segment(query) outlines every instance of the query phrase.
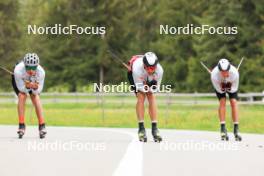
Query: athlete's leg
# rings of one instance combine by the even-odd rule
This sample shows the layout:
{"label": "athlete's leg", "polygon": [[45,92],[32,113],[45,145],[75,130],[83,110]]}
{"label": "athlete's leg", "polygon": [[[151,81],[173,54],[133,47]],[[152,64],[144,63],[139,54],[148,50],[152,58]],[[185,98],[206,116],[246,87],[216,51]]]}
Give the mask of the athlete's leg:
{"label": "athlete's leg", "polygon": [[40,99],[39,95],[30,94],[32,95],[30,95],[31,99],[31,100],[35,108],[36,114],[38,118],[39,124],[40,125],[45,123],[44,120],[43,113],[43,109]]}
{"label": "athlete's leg", "polygon": [[225,123],[226,113],[226,98],[221,98],[219,101],[219,106],[218,111],[219,119],[221,124],[224,123]]}
{"label": "athlete's leg", "polygon": [[152,122],[157,122],[157,109],[156,102],[156,98],[154,94],[149,92],[150,93],[145,94],[147,95],[147,97],[149,104],[149,114]]}
{"label": "athlete's leg", "polygon": [[237,123],[239,122],[238,111],[238,103],[237,105],[238,96],[237,92],[233,93],[229,93],[230,104],[231,106],[232,111],[232,115],[233,123]]}
{"label": "athlete's leg", "polygon": [[232,112],[232,118],[234,126],[234,132],[233,130],[235,137],[235,138],[237,141],[241,141],[242,139],[242,137],[238,134],[239,132],[239,120],[238,105],[237,100],[238,98],[237,93],[230,93],[229,95],[231,108]]}
{"label": "athlete's leg", "polygon": [[152,134],[155,142],[159,142],[162,141],[162,137],[160,136],[159,131],[157,125],[157,111],[156,98],[154,94],[149,92],[148,94],[147,92],[147,97],[149,104],[149,113],[152,123]]}
{"label": "athlete's leg", "polygon": [[139,126],[138,132],[139,140],[143,142],[147,142],[147,138],[145,129],[144,124],[144,105],[145,97],[145,93],[141,92],[137,92],[136,95],[137,95],[137,99],[136,110],[138,121],[138,128]]}
{"label": "athlete's leg", "polygon": [[230,102],[232,113],[233,124],[234,123],[238,123],[239,120],[238,115],[238,109],[237,100],[233,98],[229,100],[231,101]]}
{"label": "athlete's leg", "polygon": [[143,122],[144,120],[144,107],[145,97],[145,93],[141,92],[138,92],[137,95],[137,100],[136,109],[137,117],[139,122]]}
{"label": "athlete's leg", "polygon": [[21,93],[18,93],[18,104],[17,108],[18,110],[19,124],[24,124],[25,122],[25,117],[24,119],[25,115],[25,107],[27,96],[27,94],[23,93],[19,92]]}
{"label": "athlete's leg", "polygon": [[226,93],[220,93],[216,92],[216,94],[219,100],[219,104],[218,113],[220,124],[221,139],[224,140],[229,140],[229,136],[228,138],[225,122],[226,116]]}

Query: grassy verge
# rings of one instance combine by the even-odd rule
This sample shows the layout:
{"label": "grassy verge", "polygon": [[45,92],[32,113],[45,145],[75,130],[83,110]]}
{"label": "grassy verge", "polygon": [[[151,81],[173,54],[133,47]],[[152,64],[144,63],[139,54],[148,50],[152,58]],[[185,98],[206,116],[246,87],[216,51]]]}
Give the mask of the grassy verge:
{"label": "grassy verge", "polygon": [[[58,126],[71,126],[94,127],[129,127],[127,128],[137,127],[135,111],[134,105],[123,104],[104,104],[103,109],[101,104],[47,104],[43,106],[47,125]],[[217,116],[217,105],[170,105],[169,108],[163,105],[164,106],[159,106],[159,128],[180,129],[205,130],[214,131],[218,131],[219,123]],[[240,132],[259,133],[264,134],[264,106],[258,105],[240,105]],[[11,104],[0,105],[1,112],[0,115],[0,124],[17,124],[17,118],[16,105]],[[33,110],[31,121],[30,118],[31,105],[28,104],[26,114],[26,123],[29,125],[37,124],[37,119]],[[227,127],[230,132],[232,129],[232,124],[230,114],[230,109],[228,106],[227,117]],[[146,126],[150,128],[150,121],[148,115],[146,115]]]}

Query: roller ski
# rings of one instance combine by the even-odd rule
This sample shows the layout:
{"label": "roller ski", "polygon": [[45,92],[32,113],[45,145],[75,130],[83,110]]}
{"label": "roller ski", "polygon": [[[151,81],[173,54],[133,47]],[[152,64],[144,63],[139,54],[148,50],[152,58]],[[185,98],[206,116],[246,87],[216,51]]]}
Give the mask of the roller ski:
{"label": "roller ski", "polygon": [[234,134],[235,138],[235,141],[242,141],[242,137],[238,134]]}
{"label": "roller ski", "polygon": [[221,140],[224,141],[229,141],[229,137],[227,133],[228,132],[221,132]]}
{"label": "roller ski", "polygon": [[162,137],[161,137],[158,129],[152,129],[152,133],[154,141],[155,142],[161,142],[162,141]]}
{"label": "roller ski", "polygon": [[229,137],[227,133],[226,127],[224,123],[222,123],[220,127],[220,133],[222,142],[223,141],[229,141]]}
{"label": "roller ski", "polygon": [[221,128],[221,140],[224,141],[229,141],[229,137],[227,133],[227,130],[225,128]]}
{"label": "roller ski", "polygon": [[234,133],[235,141],[242,141],[242,138],[239,134],[239,125],[238,124],[234,124]]}
{"label": "roller ski", "polygon": [[39,135],[40,139],[46,138],[45,137],[47,133],[45,126],[45,124],[41,124],[40,126],[39,124]]}
{"label": "roller ski", "polygon": [[23,124],[19,124],[19,128],[17,132],[19,140],[20,139],[22,139],[25,133],[25,125]]}
{"label": "roller ski", "polygon": [[147,138],[145,129],[140,129],[138,132],[139,141],[142,142],[147,142]]}

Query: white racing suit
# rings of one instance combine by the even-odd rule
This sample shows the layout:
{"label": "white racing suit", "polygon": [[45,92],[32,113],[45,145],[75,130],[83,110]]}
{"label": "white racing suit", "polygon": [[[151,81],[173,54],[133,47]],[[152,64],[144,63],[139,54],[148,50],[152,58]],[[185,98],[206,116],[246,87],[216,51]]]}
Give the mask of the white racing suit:
{"label": "white racing suit", "polygon": [[[163,69],[159,63],[158,62],[157,67],[154,73],[150,75],[148,74],[144,68],[143,57],[143,55],[136,55],[138,56],[133,56],[130,62],[131,71],[128,72],[128,78],[131,85],[134,86],[133,89],[135,92],[135,93],[139,91],[142,92],[148,92],[148,91],[153,93],[158,91],[160,88],[161,83],[163,74]],[[152,85],[151,87],[146,86],[150,81],[154,80],[158,83],[157,84],[155,87],[155,89]],[[151,88],[152,86],[153,88],[153,89]],[[132,60],[132,64],[131,62]]]}
{"label": "white racing suit", "polygon": [[220,71],[217,66],[212,70],[211,75],[211,80],[214,88],[216,92],[218,98],[220,99],[224,97],[227,92],[229,94],[229,98],[233,98],[237,99],[238,98],[237,95],[239,84],[239,74],[237,68],[235,68],[232,64],[229,71],[229,75],[227,78],[223,78]]}
{"label": "white racing suit", "polygon": [[[14,70],[14,74],[12,77],[12,83],[14,90],[18,96],[19,92],[26,93],[28,93],[36,95],[41,93],[43,89],[44,85],[45,73],[44,69],[39,65],[36,70],[36,75],[32,76],[31,76],[27,74],[25,66],[23,62],[21,62],[15,66]],[[38,89],[34,90],[35,89],[27,89],[25,83],[27,81],[35,83],[38,83]]]}

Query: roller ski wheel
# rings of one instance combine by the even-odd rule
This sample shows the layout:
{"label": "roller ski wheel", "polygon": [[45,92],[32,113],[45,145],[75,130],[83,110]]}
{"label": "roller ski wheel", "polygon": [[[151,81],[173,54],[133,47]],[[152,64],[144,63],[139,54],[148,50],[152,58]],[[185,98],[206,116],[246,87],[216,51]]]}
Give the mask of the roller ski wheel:
{"label": "roller ski wheel", "polygon": [[158,129],[154,129],[156,130],[152,130],[152,134],[153,136],[154,142],[158,142],[158,143],[162,141],[162,137],[161,137]]}
{"label": "roller ski wheel", "polygon": [[229,137],[227,133],[228,132],[221,132],[221,140],[224,141],[229,141]]}
{"label": "roller ski wheel", "polygon": [[45,138],[47,132],[41,131],[39,133],[40,140],[41,139]]}
{"label": "roller ski wheel", "polygon": [[141,130],[140,129],[138,133],[139,141],[142,142],[147,142],[147,138],[145,129]]}
{"label": "roller ski wheel", "polygon": [[45,126],[45,124],[41,124],[43,125],[39,125],[39,135],[40,139],[46,138],[45,137],[47,133]]}
{"label": "roller ski wheel", "polygon": [[235,135],[235,141],[242,141],[242,137],[240,135],[236,134]]}
{"label": "roller ski wheel", "polygon": [[19,129],[17,132],[19,140],[20,139],[22,139],[25,133],[25,129]]}

